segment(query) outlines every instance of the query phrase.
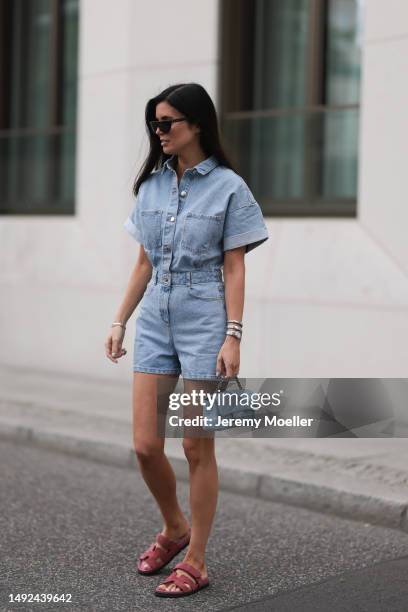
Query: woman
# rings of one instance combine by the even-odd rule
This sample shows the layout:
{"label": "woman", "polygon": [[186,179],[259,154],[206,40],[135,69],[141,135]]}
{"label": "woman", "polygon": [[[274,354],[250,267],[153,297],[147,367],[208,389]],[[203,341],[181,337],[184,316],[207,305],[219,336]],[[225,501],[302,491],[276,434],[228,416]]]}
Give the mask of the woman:
{"label": "woman", "polygon": [[[155,574],[187,546],[183,560],[154,593],[162,597],[177,597],[190,595],[210,584],[204,555],[217,503],[218,479],[213,436],[197,428],[184,429],[183,448],[189,464],[190,484],[191,528],[177,501],[175,475],[164,451],[164,430],[169,398],[181,373],[186,394],[201,389],[211,392],[220,376],[236,376],[239,370],[244,296],[244,254],[268,239],[268,232],[259,206],[245,182],[233,169],[221,147],[215,107],[206,90],[199,84],[189,83],[170,86],[147,103],[145,117],[150,143],[150,151],[133,189],[135,204],[124,226],[140,245],[139,254],[126,291],[105,344],[107,357],[116,363],[127,352],[122,346],[126,323],[142,298],[135,334],[133,369],[133,441],[141,472],[162,513],[164,525],[155,542],[139,557],[138,572],[145,575]],[[201,413],[191,405],[185,408],[184,416]]]}

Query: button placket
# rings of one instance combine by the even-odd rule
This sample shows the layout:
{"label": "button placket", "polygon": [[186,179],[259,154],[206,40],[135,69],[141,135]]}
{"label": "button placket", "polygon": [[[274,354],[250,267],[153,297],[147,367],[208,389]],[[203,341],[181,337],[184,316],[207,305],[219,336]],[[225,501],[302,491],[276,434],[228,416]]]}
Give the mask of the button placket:
{"label": "button placket", "polygon": [[166,215],[164,231],[164,238],[162,252],[162,261],[160,279],[160,311],[163,320],[169,325],[169,301],[171,289],[171,275],[170,268],[173,256],[173,246],[177,220],[179,212],[182,208],[187,196],[192,178],[192,173],[189,169],[184,173],[179,185],[177,181],[177,174],[172,167],[173,177],[170,201]]}
{"label": "button placket", "polygon": [[162,251],[162,256],[160,280],[160,311],[162,319],[169,325],[169,303],[171,283],[171,275],[170,268],[173,254],[172,250],[172,246],[174,242],[174,235],[176,227],[178,207],[178,197],[177,178],[176,173],[173,168],[173,180],[170,201],[167,211],[164,230],[164,241]]}
{"label": "button placket", "polygon": [[190,184],[193,179],[194,175],[194,169],[187,169],[180,182],[179,187],[179,207],[182,208],[185,203],[189,190]]}
{"label": "button placket", "polygon": [[178,191],[177,186],[177,178],[174,169],[172,169],[173,173],[173,179],[170,202],[167,213],[164,231],[164,236],[165,238],[163,247],[162,264],[161,269],[163,274],[169,273],[172,257],[172,247],[177,218],[176,217],[177,213],[178,199],[177,195]]}
{"label": "button placket", "polygon": [[174,169],[172,167],[173,177],[171,192],[170,204],[168,208],[164,232],[164,243],[162,253],[162,273],[169,272],[172,260],[173,252],[172,246],[174,243],[174,238],[178,214],[187,195],[192,177],[188,176],[191,174],[190,170],[185,171],[179,185],[177,181],[177,175]]}

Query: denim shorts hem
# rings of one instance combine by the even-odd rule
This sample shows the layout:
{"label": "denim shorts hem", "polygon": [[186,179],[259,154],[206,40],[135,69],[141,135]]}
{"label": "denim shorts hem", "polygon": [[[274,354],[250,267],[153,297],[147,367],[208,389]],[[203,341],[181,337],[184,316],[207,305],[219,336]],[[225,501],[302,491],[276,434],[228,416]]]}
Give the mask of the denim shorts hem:
{"label": "denim shorts hem", "polygon": [[215,380],[219,380],[221,376],[214,375],[202,374],[196,373],[198,374],[188,373],[184,373],[183,375],[182,373],[183,379],[202,379]]}
{"label": "denim shorts hem", "polygon": [[182,371],[176,370],[165,370],[157,368],[147,368],[135,366],[133,368],[133,372],[155,373],[168,374],[176,374],[180,375]]}

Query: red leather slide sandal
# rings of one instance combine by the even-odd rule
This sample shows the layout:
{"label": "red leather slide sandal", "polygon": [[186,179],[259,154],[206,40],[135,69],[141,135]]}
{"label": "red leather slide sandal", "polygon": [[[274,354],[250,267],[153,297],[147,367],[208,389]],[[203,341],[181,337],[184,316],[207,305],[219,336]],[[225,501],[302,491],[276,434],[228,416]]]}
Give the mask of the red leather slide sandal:
{"label": "red leather slide sandal", "polygon": [[[171,597],[173,598],[187,596],[192,594],[210,585],[208,577],[202,578],[200,572],[194,567],[192,565],[185,562],[181,562],[176,564],[171,574],[159,584],[155,591],[155,595],[161,597]],[[175,590],[171,591],[160,587],[164,584],[168,584],[169,583],[173,583],[182,590]],[[178,569],[182,570],[189,574],[188,576],[184,575],[177,575],[176,570]]]}
{"label": "red leather slide sandal", "polygon": [[189,544],[190,539],[191,529],[189,529],[188,532],[176,540],[172,540],[159,532],[156,536],[156,541],[145,551],[139,556],[137,567],[140,574],[147,575],[155,574],[166,565],[182,550]]}

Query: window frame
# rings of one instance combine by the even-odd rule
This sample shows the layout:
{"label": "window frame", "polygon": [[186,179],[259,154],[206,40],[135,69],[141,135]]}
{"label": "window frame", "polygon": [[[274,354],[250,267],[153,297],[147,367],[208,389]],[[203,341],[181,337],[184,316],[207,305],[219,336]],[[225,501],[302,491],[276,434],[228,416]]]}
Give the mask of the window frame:
{"label": "window frame", "polygon": [[[42,135],[50,137],[47,145],[49,153],[45,162],[46,191],[47,197],[46,201],[36,200],[33,204],[33,211],[18,210],[21,194],[17,194],[17,198],[7,203],[7,209],[0,201],[0,215],[9,216],[36,216],[41,215],[64,216],[72,216],[76,214],[75,207],[75,198],[63,199],[63,206],[56,206],[55,201],[59,202],[58,191],[61,178],[62,166],[60,151],[62,141],[57,137],[68,132],[75,132],[76,127],[71,125],[65,125],[61,123],[63,91],[62,87],[63,83],[62,62],[64,38],[62,5],[65,0],[54,0],[50,2],[51,14],[50,47],[48,71],[49,77],[49,110],[46,127],[35,127],[27,126],[27,119],[22,112],[18,112],[20,127],[10,127],[11,82],[12,74],[11,62],[12,52],[12,45],[24,41],[13,41],[10,25],[12,21],[13,13],[12,5],[16,0],[0,0],[0,58],[0,73],[3,77],[0,83],[0,139],[7,139]],[[25,33],[27,12],[23,12],[22,7],[25,0],[17,0],[18,6],[16,10],[21,12],[21,33]],[[23,176],[19,176],[19,181],[30,180],[30,163],[21,170]],[[0,164],[0,180],[6,184],[7,178],[7,168]],[[20,70],[19,79],[25,78]],[[74,182],[77,174],[74,173]]]}
{"label": "window frame", "polygon": [[324,81],[327,41],[327,32],[328,0],[309,0],[309,13],[308,17],[309,31],[305,100],[305,107],[271,109],[259,111],[238,109],[247,106],[252,98],[253,81],[249,76],[253,65],[255,0],[223,0],[219,5],[219,19],[218,46],[220,53],[220,66],[217,79],[217,105],[220,110],[221,132],[225,120],[298,115],[305,115],[304,197],[300,199],[275,199],[268,201],[258,200],[266,216],[288,217],[292,216],[301,217],[321,216],[328,217],[357,217],[357,196],[352,198],[321,198],[317,196],[322,163],[317,163],[310,151],[315,150],[315,145],[323,141],[323,121],[310,121],[309,117],[317,117],[332,111],[359,110],[361,104],[351,104],[329,105],[323,103]]}

